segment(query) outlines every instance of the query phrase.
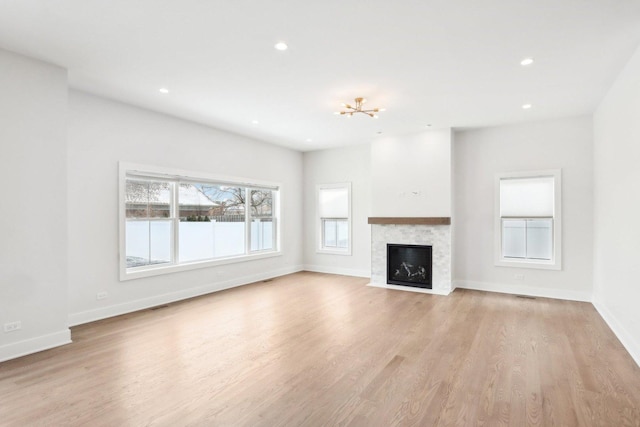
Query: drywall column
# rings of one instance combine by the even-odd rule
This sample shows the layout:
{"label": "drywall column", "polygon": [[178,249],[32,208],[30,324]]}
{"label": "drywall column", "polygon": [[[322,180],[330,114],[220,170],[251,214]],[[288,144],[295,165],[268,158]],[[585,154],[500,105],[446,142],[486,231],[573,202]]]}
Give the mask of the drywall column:
{"label": "drywall column", "polygon": [[[61,68],[5,51],[0,50],[0,142],[2,149],[0,160],[0,180],[3,190],[0,206],[0,327],[0,361],[13,358],[70,342],[70,332],[67,325],[67,210],[66,163],[67,72]],[[8,333],[4,330],[12,325],[19,328]]]}
{"label": "drywall column", "polygon": [[382,137],[373,142],[371,150],[372,200],[371,217],[451,217],[451,200],[452,162],[451,155],[452,133],[450,128],[424,132],[399,138],[390,138]]}
{"label": "drywall column", "polygon": [[[427,131],[398,138],[380,138],[373,143],[371,148],[372,192],[371,217],[452,217],[452,133],[450,128],[437,130]],[[387,244],[412,244],[433,246],[433,289],[426,292],[448,295],[452,290],[451,269],[452,261],[451,244],[453,225],[442,225],[373,224],[371,232],[372,240],[371,285],[387,287]]]}

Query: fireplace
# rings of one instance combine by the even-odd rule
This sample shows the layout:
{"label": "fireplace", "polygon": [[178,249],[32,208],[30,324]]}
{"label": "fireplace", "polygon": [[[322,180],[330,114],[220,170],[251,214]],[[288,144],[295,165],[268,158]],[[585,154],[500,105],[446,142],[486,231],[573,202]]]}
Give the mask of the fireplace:
{"label": "fireplace", "polygon": [[[415,223],[408,223],[407,218],[393,219],[393,223],[385,223],[373,222],[376,218],[368,218],[372,225],[371,232],[372,242],[371,249],[372,253],[371,260],[371,279],[370,286],[416,292],[443,295],[449,295],[453,290],[451,275],[451,225],[439,223],[435,224]],[[430,287],[418,287],[409,282],[407,286],[388,283],[388,244],[405,245],[418,245],[431,246],[431,278]]]}
{"label": "fireplace", "polygon": [[422,245],[387,244],[387,283],[391,284],[423,288],[432,289],[432,246]]}

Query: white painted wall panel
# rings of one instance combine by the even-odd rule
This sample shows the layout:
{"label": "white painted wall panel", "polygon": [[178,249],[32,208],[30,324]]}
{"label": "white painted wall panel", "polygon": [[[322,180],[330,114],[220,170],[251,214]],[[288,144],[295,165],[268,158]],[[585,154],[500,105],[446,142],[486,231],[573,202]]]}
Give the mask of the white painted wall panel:
{"label": "white painted wall panel", "polygon": [[452,178],[451,137],[450,129],[423,132],[399,138],[379,138],[372,144],[371,155],[372,217],[451,217],[451,182]]}
{"label": "white painted wall panel", "polygon": [[[302,154],[297,152],[149,111],[71,90],[69,100],[68,175],[69,203],[69,304],[72,323],[81,322],[224,287],[244,281],[297,270],[302,264]],[[119,282],[118,275],[118,161],[257,180],[282,183],[281,223],[282,256]],[[108,299],[96,301],[96,293],[108,292]]]}
{"label": "white painted wall panel", "polygon": [[624,69],[594,114],[595,130],[595,148],[594,152],[595,170],[595,234],[594,303],[640,366],[640,311],[637,306],[640,299],[640,287],[637,282],[640,275],[640,199],[638,186],[640,176],[640,47]]}
{"label": "white painted wall panel", "polygon": [[[304,153],[304,263],[306,268],[311,270],[365,276],[370,275],[371,263],[371,231],[367,221],[369,214],[371,195],[370,178],[370,145],[366,144],[335,149],[317,151]],[[316,220],[316,185],[321,184],[333,184],[350,182],[352,186],[351,200],[352,214],[352,255],[339,255],[323,253],[317,253],[318,242]]]}
{"label": "white painted wall panel", "polygon": [[22,326],[20,330],[9,333],[0,332],[0,361],[27,353],[68,342],[70,335],[67,326],[67,241],[66,139],[67,74],[64,69],[12,53],[0,50],[0,143],[3,151],[0,157],[0,181],[3,185],[3,194],[0,204],[0,329],[6,322],[20,321]]}
{"label": "white painted wall panel", "polygon": [[[586,116],[556,120],[457,132],[454,136],[454,162],[455,166],[454,187],[454,280],[462,286],[519,293],[533,293],[571,299],[590,300],[592,292],[593,238],[593,134],[591,117]],[[494,215],[498,215],[494,203],[494,186],[496,173],[533,171],[562,168],[563,266],[561,271],[494,266]]]}

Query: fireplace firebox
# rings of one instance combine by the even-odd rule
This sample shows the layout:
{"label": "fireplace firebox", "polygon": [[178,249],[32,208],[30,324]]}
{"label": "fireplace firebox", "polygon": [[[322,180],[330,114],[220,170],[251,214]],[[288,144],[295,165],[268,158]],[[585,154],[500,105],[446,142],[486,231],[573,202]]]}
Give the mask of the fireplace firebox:
{"label": "fireplace firebox", "polygon": [[432,289],[432,246],[417,245],[387,244],[387,283],[392,284],[423,288]]}

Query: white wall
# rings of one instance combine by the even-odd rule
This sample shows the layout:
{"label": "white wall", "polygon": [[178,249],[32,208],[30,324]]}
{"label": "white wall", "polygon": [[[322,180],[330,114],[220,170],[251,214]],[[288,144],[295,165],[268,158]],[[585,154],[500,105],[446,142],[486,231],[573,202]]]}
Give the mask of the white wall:
{"label": "white wall", "polygon": [[[52,65],[0,50],[0,143],[2,148],[0,158],[0,181],[4,184],[0,213],[0,361],[69,342],[70,336],[67,320],[66,185],[66,154],[65,149],[67,88],[66,70]],[[22,329],[4,334],[2,327],[6,322],[21,321]]]}
{"label": "white wall", "polygon": [[[370,227],[367,222],[369,213],[371,195],[370,176],[370,144],[310,152],[304,154],[304,260],[306,270],[369,277],[371,269],[371,242]],[[316,208],[316,185],[321,184],[352,182],[352,255],[339,255],[315,252],[318,245],[317,239]]]}
{"label": "white wall", "polygon": [[[302,153],[289,150],[167,116],[71,90],[69,100],[68,158],[69,300],[71,325],[233,286],[302,269]],[[232,176],[281,183],[282,212],[281,221],[282,256],[121,282],[118,278],[118,161],[129,162],[225,176]],[[97,292],[107,292],[108,299],[96,300]]]}
{"label": "white wall", "polygon": [[399,138],[388,138],[382,137],[374,142],[371,149],[372,203],[371,208],[373,217],[451,217],[451,183],[452,175],[451,152],[451,129],[428,131]]}
{"label": "white wall", "polygon": [[599,106],[594,116],[595,140],[594,158],[595,166],[595,233],[594,304],[640,366],[640,311],[637,306],[640,301],[640,261],[640,191],[638,187],[640,180],[640,47],[631,59]]}
{"label": "white wall", "polygon": [[[455,166],[454,185],[454,282],[456,286],[513,293],[590,301],[592,293],[593,237],[593,162],[592,158],[593,146],[592,118],[586,116],[533,123],[455,132],[454,137],[454,162]],[[561,271],[494,266],[494,178],[496,173],[541,170],[545,169],[562,169],[562,237],[563,263]]]}

